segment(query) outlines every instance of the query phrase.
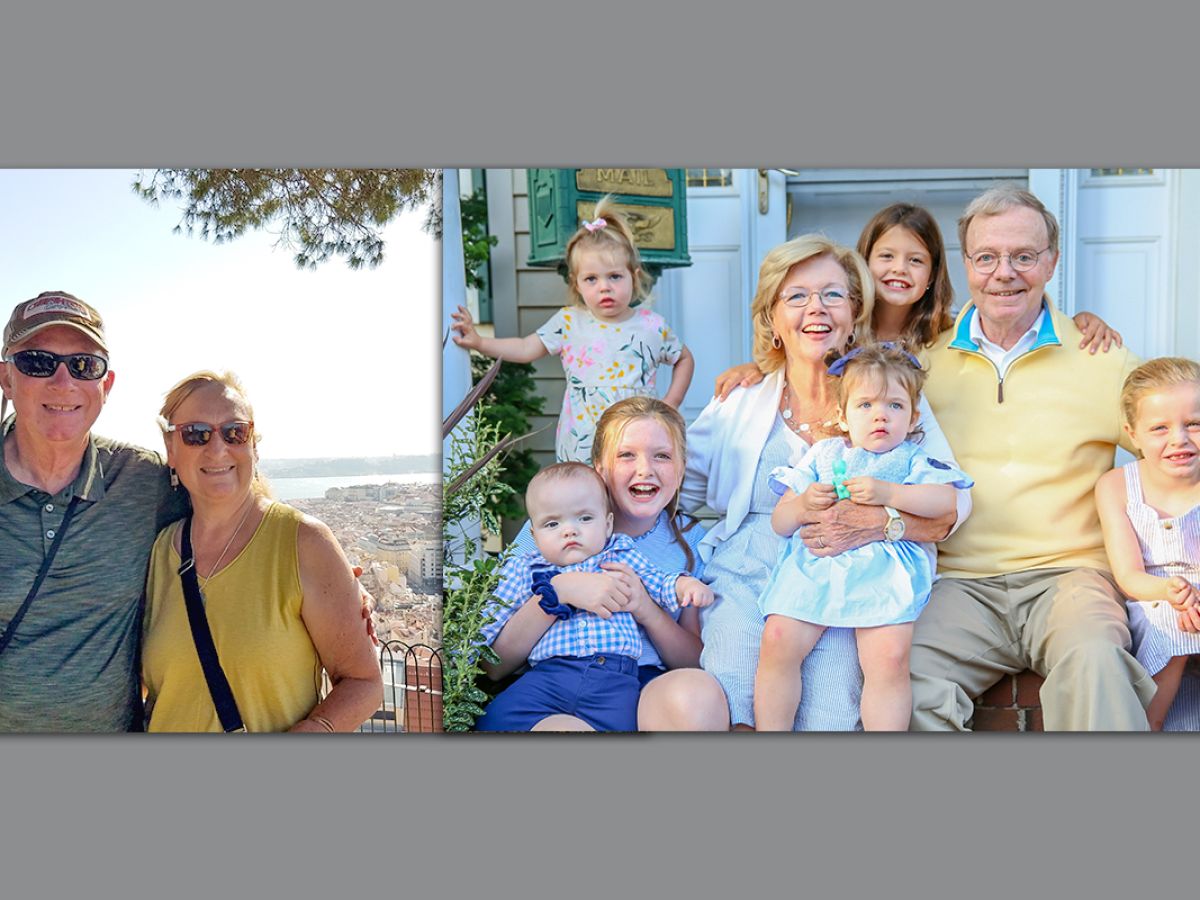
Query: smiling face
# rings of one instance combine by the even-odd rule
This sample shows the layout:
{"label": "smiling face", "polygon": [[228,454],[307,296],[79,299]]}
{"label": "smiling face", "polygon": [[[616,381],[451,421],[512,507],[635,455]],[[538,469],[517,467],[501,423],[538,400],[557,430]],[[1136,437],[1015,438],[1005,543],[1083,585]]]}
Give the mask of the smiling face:
{"label": "smiling face", "polygon": [[932,274],[931,254],[923,242],[910,229],[897,225],[884,232],[871,248],[868,263],[875,285],[877,302],[882,302],[891,306],[906,307],[913,305],[924,296],[930,285]]}
{"label": "smiling face", "polygon": [[[241,445],[227,443],[219,432],[211,435],[206,445],[194,446],[186,444],[178,432],[164,434],[169,465],[175,469],[181,483],[186,487],[194,502],[243,501],[251,491],[256,457],[253,439]],[[206,383],[196,389],[182,401],[170,416],[171,424],[201,422],[217,427],[233,421],[252,421],[252,413],[244,398],[221,383]]]}
{"label": "smiling face", "polygon": [[863,376],[848,385],[845,406],[842,412],[842,427],[848,431],[852,445],[876,453],[887,452],[902,443],[917,421],[919,413],[914,407],[909,391],[897,377],[886,378]]}
{"label": "smiling face", "polygon": [[[791,267],[782,281],[771,316],[772,328],[781,341],[787,360],[821,361],[830,350],[844,348],[852,330],[855,310],[850,299],[849,280],[845,271],[837,261],[826,255],[806,260]],[[838,305],[827,307],[820,297],[810,296],[814,292],[837,292],[847,299]],[[801,298],[809,296],[808,306],[801,308],[788,304],[788,298]]]}
{"label": "smiling face", "polygon": [[[1037,211],[1027,206],[1014,206],[994,215],[978,215],[970,221],[964,245],[964,256],[969,257],[986,250],[1001,257],[996,271],[986,274],[977,273],[969,258],[964,259],[969,290],[979,314],[984,331],[992,340],[1009,335],[1019,336],[1030,328],[1040,312],[1046,284],[1053,275],[1058,252],[1047,248],[1049,240],[1045,221]],[[1029,271],[1019,272],[1011,266],[1011,256],[1026,250],[1038,255],[1036,264]]]}
{"label": "smiling face", "polygon": [[1138,401],[1136,417],[1133,426],[1125,425],[1125,429],[1134,445],[1141,451],[1147,463],[1168,476],[1194,482],[1200,477],[1200,383],[1190,382],[1161,387],[1145,395]]}
{"label": "smiling face", "polygon": [[684,455],[662,423],[651,417],[631,420],[625,427],[607,459],[602,461],[599,471],[605,482],[624,531],[640,533],[638,526],[628,527],[630,523],[652,523],[671,503],[678,491],[683,479],[685,463]]}
{"label": "smiling face", "polygon": [[548,562],[560,566],[581,562],[599,553],[604,547],[613,530],[613,516],[609,511],[603,483],[591,472],[586,471],[553,478],[534,478],[526,493],[526,503],[533,539],[539,551]]}
{"label": "smiling face", "polygon": [[576,247],[573,252],[573,267],[575,274],[575,285],[586,306],[596,318],[612,321],[622,321],[633,315],[630,306],[633,297],[634,279],[626,258],[616,250],[603,247]]}
{"label": "smiling face", "polygon": [[[104,405],[114,380],[114,374],[111,370],[102,378],[91,381],[75,379],[69,375],[65,364],[59,364],[50,378],[40,378],[22,375],[12,363],[0,364],[0,385],[17,413],[17,427],[36,440],[58,443],[84,444]],[[23,342],[9,347],[9,354],[22,350],[43,350],[60,355],[83,353],[107,354],[91,339],[71,326],[56,325],[41,330]]]}

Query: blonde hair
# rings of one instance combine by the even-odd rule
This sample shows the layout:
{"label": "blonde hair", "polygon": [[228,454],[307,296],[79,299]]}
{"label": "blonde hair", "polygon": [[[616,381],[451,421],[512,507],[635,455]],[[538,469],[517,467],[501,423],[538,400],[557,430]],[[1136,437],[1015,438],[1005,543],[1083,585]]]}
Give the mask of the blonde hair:
{"label": "blonde hair", "polygon": [[580,249],[595,249],[622,254],[631,273],[633,285],[632,298],[635,303],[644,298],[645,286],[645,274],[632,231],[625,216],[618,212],[612,195],[606,195],[597,204],[593,214],[595,220],[604,219],[605,226],[592,231],[582,225],[568,241],[565,251],[569,292],[575,304],[583,306],[584,302],[576,284],[577,272],[575,261],[575,250]]}
{"label": "blonde hair", "polygon": [[[917,364],[901,346],[881,344],[865,345],[852,360],[847,361],[838,382],[837,391],[838,406],[844,420],[850,394],[854,386],[869,380],[881,386],[886,386],[890,380],[896,380],[909,396],[913,412],[916,412],[927,375],[926,371]],[[922,437],[924,433],[918,421],[908,435],[908,439],[913,440]]]}
{"label": "blonde hair", "polygon": [[567,481],[582,478],[596,482],[603,500],[606,513],[612,513],[612,506],[606,483],[595,469],[581,462],[567,461],[553,464],[542,469],[532,478],[526,488],[525,505],[528,512],[530,505],[530,498],[535,486],[543,483]]}
{"label": "blonde hair", "polygon": [[856,251],[833,242],[823,235],[806,234],[780,244],[768,252],[760,267],[757,289],[751,305],[752,326],[754,335],[752,353],[754,361],[763,372],[769,373],[782,367],[785,362],[785,351],[772,345],[774,334],[772,316],[776,305],[780,302],[779,293],[782,283],[793,266],[814,259],[826,257],[838,263],[846,273],[853,312],[853,330],[848,343],[852,344],[869,338],[874,300],[873,280],[866,263]]}
{"label": "blonde hair", "polygon": [[[627,427],[637,420],[650,420],[660,425],[670,436],[681,470],[686,462],[686,427],[683,417],[675,408],[656,398],[644,396],[635,396],[617,402],[604,411],[596,425],[591,454],[592,464],[596,471],[611,470],[617,447]],[[696,525],[698,520],[678,512],[679,492],[677,488],[666,508],[672,535],[684,552],[688,571],[692,570],[695,564],[695,557],[683,534]]]}
{"label": "blonde hair", "polygon": [[1049,248],[1057,253],[1059,237],[1059,226],[1055,217],[1034,194],[1014,183],[1005,182],[988,189],[969,203],[958,223],[958,231],[960,246],[964,256],[968,253],[966,237],[969,227],[974,218],[982,216],[994,216],[1014,208],[1025,207],[1033,210],[1041,216],[1046,228]]}
{"label": "blonde hair", "polygon": [[[243,384],[236,374],[230,371],[218,372],[211,370],[200,370],[184,378],[167,391],[159,414],[161,423],[171,424],[171,418],[181,405],[196,391],[208,385],[220,385],[225,393],[232,393],[245,405],[249,419],[253,422],[254,416],[253,408]],[[261,474],[256,464],[250,489],[256,496],[271,497],[272,493],[268,483]],[[253,433],[252,441],[256,463],[258,457],[257,446],[261,436],[256,428]],[[164,430],[164,440],[167,440],[167,434]]]}
{"label": "blonde hair", "polygon": [[1125,379],[1120,396],[1121,408],[1126,423],[1130,428],[1134,427],[1140,401],[1147,395],[1163,388],[1185,383],[1200,383],[1200,364],[1189,359],[1177,357],[1160,357],[1143,363],[1131,372]]}

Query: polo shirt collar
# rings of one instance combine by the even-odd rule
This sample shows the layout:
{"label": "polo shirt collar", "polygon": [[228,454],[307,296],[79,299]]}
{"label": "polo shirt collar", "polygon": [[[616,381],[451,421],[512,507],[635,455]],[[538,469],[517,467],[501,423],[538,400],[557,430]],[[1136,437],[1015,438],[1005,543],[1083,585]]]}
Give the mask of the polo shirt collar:
{"label": "polo shirt collar", "polygon": [[[982,333],[980,325],[975,321],[977,311],[974,303],[970,303],[962,311],[954,327],[954,337],[949,346],[956,349],[979,352],[979,347],[975,336]],[[1036,335],[1032,349],[1036,349],[1048,344],[1060,344],[1054,325],[1052,308],[1048,300],[1043,299],[1042,310],[1031,329],[1036,329]]]}
{"label": "polo shirt collar", "polygon": [[[69,492],[81,499],[94,502],[104,497],[104,473],[97,449],[94,435],[90,434],[84,454],[80,471]],[[36,489],[15,479],[3,461],[3,440],[6,440],[15,423],[15,414],[9,416],[0,427],[0,433],[4,437],[0,442],[0,504],[10,502]]]}

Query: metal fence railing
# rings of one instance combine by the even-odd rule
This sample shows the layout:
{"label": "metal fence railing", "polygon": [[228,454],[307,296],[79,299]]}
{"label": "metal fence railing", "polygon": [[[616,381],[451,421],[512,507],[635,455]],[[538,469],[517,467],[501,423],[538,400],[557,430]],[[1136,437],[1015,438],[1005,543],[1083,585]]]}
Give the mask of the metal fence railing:
{"label": "metal fence railing", "polygon": [[379,650],[380,667],[383,676],[384,698],[381,708],[359,728],[361,733],[443,732],[442,713],[442,650],[423,644],[410,645],[394,640],[383,643]]}

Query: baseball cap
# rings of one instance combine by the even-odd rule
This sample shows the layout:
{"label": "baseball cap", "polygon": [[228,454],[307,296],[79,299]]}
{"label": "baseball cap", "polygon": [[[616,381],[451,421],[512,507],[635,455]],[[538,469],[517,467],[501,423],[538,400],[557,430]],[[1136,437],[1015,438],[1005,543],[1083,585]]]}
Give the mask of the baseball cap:
{"label": "baseball cap", "polygon": [[25,340],[32,335],[50,326],[63,325],[74,328],[96,342],[104,352],[108,350],[101,316],[93,307],[71,294],[61,291],[49,291],[16,305],[4,330],[3,341],[3,353],[7,354],[10,347]]}

